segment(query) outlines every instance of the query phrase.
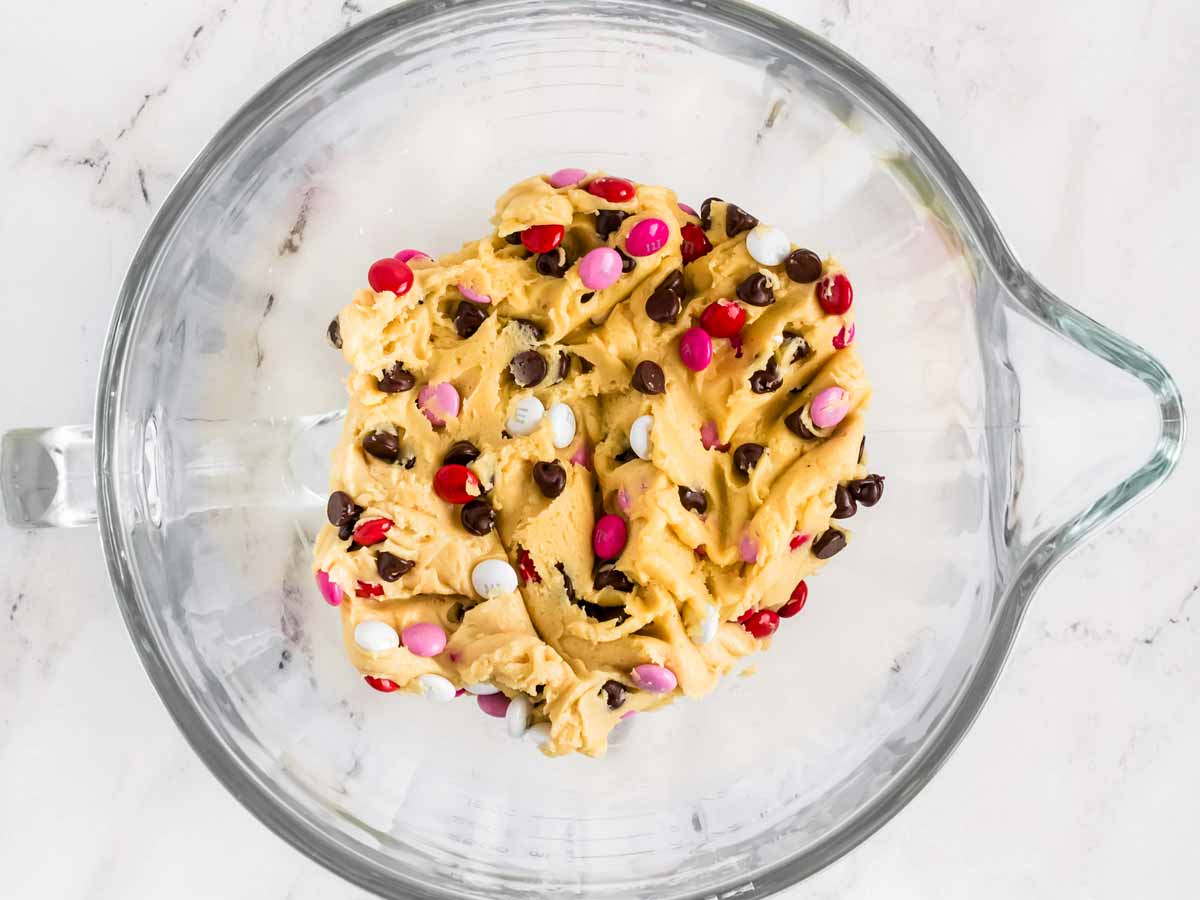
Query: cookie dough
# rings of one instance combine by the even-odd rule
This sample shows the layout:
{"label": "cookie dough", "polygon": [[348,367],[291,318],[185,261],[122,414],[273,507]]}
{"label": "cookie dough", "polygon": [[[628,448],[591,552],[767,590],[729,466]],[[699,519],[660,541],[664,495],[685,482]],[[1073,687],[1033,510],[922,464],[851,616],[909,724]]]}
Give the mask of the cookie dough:
{"label": "cookie dough", "polygon": [[781,619],[796,613],[808,592],[802,581],[847,544],[843,519],[880,498],[883,481],[864,468],[864,416],[871,390],[854,343],[851,284],[837,262],[803,250],[732,203],[711,197],[697,215],[666,188],[566,170],[515,184],[497,201],[493,233],[437,260],[412,250],[374,264],[369,279],[328,330],[350,365],[348,412],[333,463],[329,520],[315,543],[315,572],[325,598],[339,606],[347,654],[372,687],[451,699],[460,687],[485,696],[483,711],[506,717],[511,734],[533,734],[547,755],[605,753],[610,732],[625,715],[708,693],[742,656],[765,647]]}

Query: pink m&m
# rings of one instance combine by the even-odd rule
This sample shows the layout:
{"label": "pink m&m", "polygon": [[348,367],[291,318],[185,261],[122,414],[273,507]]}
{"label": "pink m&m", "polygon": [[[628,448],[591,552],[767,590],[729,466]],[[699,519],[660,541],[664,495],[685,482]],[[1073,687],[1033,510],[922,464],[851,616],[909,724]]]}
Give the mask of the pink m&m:
{"label": "pink m&m", "polygon": [[344,597],[343,589],[337,583],[333,581],[325,571],[319,571],[315,574],[318,587],[323,597],[328,604],[332,606],[336,606],[340,605]]}
{"label": "pink m&m", "polygon": [[402,262],[407,263],[413,260],[432,260],[430,256],[422,251],[411,249],[403,249],[394,254],[394,258]]}
{"label": "pink m&m", "polygon": [[598,558],[608,560],[617,558],[625,547],[628,537],[628,530],[624,519],[614,514],[608,514],[600,518],[594,527],[593,536],[593,548]]}
{"label": "pink m&m", "polygon": [[746,534],[741,537],[739,544],[739,551],[742,561],[751,564],[756,564],[760,547],[759,543],[751,534]]}
{"label": "pink m&m", "polygon": [[675,689],[678,683],[675,674],[666,667],[654,664],[642,664],[632,669],[632,678],[638,687],[650,693],[661,694],[669,693]]}
{"label": "pink m&m", "polygon": [[822,390],[813,398],[810,409],[810,416],[814,425],[819,428],[832,428],[841,422],[848,412],[850,398],[848,392],[840,387],[834,386]]}
{"label": "pink m&m", "polygon": [[726,452],[729,448],[729,444],[721,444],[717,422],[709,420],[702,425],[700,430],[702,443],[705,450],[711,450],[715,449],[722,452]]}
{"label": "pink m&m", "polygon": [[482,711],[490,716],[498,718],[505,718],[511,702],[510,698],[503,694],[504,693],[495,693],[476,696],[477,704]]}
{"label": "pink m&m", "polygon": [[450,382],[441,382],[436,384],[428,384],[421,388],[417,399],[418,406],[426,417],[434,427],[441,427],[445,425],[447,418],[456,417],[461,409],[461,399],[459,393]]}
{"label": "pink m&m", "polygon": [[403,629],[400,636],[402,645],[415,656],[424,657],[433,657],[444,651],[447,641],[447,635],[443,628],[435,623],[423,622],[410,625]]}
{"label": "pink m&m", "polygon": [[686,203],[680,202],[677,205],[680,210],[687,215],[699,218],[699,216],[695,209]]}
{"label": "pink m&m", "polygon": [[670,229],[663,220],[656,218],[648,218],[637,223],[630,231],[626,239],[626,249],[633,257],[643,257],[656,253],[665,246],[670,236]]}
{"label": "pink m&m", "polygon": [[712,339],[702,327],[696,326],[691,328],[683,334],[680,340],[679,353],[683,362],[690,370],[698,372],[706,369],[712,360],[713,352]]}
{"label": "pink m&m", "polygon": [[614,284],[622,273],[622,260],[615,248],[601,247],[589,251],[579,262],[579,275],[585,287],[592,291],[602,290]]}
{"label": "pink m&m", "polygon": [[455,286],[464,298],[472,302],[480,304],[491,304],[491,297],[475,290],[463,283],[459,283]]}
{"label": "pink m&m", "polygon": [[576,185],[586,177],[587,171],[580,168],[562,168],[551,174],[548,179],[551,186],[555,188],[561,188]]}

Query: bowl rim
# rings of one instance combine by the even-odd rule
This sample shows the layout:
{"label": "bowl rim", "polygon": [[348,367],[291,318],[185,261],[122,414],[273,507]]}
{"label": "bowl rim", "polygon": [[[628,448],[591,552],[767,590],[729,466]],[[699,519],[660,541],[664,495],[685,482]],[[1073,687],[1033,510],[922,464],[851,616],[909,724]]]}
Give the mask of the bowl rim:
{"label": "bowl rim", "polygon": [[[1129,477],[1059,527],[1041,536],[1015,567],[975,667],[942,720],[905,768],[843,824],[807,847],[765,869],[731,878],[719,886],[679,896],[679,900],[701,900],[750,887],[764,897],[796,884],[854,849],[907,805],[943,765],[969,729],[997,681],[1031,597],[1048,572],[1092,531],[1163,483],[1181,457],[1185,428],[1182,400],[1174,380],[1152,356],[1052,295],[1018,262],[983,201],[952,157],[915,114],[868,69],[827,41],[788,19],[738,0],[622,0],[657,12],[706,18],[718,26],[743,29],[811,62],[827,75],[853,88],[859,99],[904,138],[977,241],[980,252],[1010,296],[1008,300],[1060,336],[1137,377],[1150,391],[1160,411],[1160,436],[1151,457]],[[210,771],[251,814],[303,854],[348,881],[387,898],[452,897],[427,893],[427,886],[384,869],[345,839],[336,839],[310,825],[283,794],[221,740],[158,650],[156,633],[142,607],[140,578],[128,563],[133,551],[119,511],[119,412],[134,325],[163,247],[211,173],[299,90],[352,55],[394,31],[429,22],[446,13],[540,4],[538,0],[409,0],[366,19],[311,50],[264,86],[229,119],[195,158],[158,210],[131,262],[118,295],[104,350],[97,391],[95,440],[98,517],[107,566],[125,623],[147,674],[179,730]]]}

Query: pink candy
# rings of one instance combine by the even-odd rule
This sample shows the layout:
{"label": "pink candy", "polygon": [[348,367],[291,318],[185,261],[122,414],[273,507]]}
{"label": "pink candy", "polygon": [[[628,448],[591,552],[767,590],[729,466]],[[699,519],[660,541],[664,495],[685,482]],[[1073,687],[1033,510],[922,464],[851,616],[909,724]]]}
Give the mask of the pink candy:
{"label": "pink candy", "polygon": [[632,499],[625,487],[620,487],[617,493],[617,503],[618,507],[624,513],[628,514],[632,507]]}
{"label": "pink candy", "polygon": [[856,328],[853,324],[848,327],[850,328],[842,327],[832,340],[832,346],[837,350],[841,350],[848,346],[854,341]]}
{"label": "pink candy", "polygon": [[626,249],[631,256],[642,257],[656,253],[665,246],[670,236],[670,229],[662,219],[650,218],[639,222],[631,229],[626,240]]}
{"label": "pink candy", "polygon": [[752,535],[746,534],[740,539],[739,546],[739,551],[742,561],[748,563],[753,564],[757,562],[758,555],[760,547],[758,542]]}
{"label": "pink candy", "polygon": [[703,328],[696,326],[691,328],[683,334],[680,340],[679,353],[684,364],[693,371],[699,372],[707,368],[712,361],[713,349],[711,338]]}
{"label": "pink candy", "polygon": [[474,290],[463,283],[459,283],[455,286],[465,299],[478,304],[490,304],[492,300],[490,296]]}
{"label": "pink candy", "polygon": [[434,427],[441,427],[445,425],[447,418],[456,417],[461,409],[461,399],[459,393],[450,382],[442,382],[435,384],[427,384],[419,391],[417,403],[422,412]]}
{"label": "pink candy", "polygon": [[638,687],[650,693],[661,694],[669,693],[675,689],[678,683],[675,674],[666,667],[654,664],[641,664],[632,670],[632,679]]}
{"label": "pink candy", "polygon": [[814,425],[819,428],[832,428],[841,422],[848,412],[850,398],[848,392],[841,387],[833,386],[820,391],[812,400],[810,408],[810,416]]}
{"label": "pink candy", "polygon": [[715,449],[723,452],[728,450],[729,444],[721,444],[717,423],[712,420],[708,420],[701,427],[701,438],[704,449],[709,450]]}
{"label": "pink candy", "polygon": [[569,458],[569,461],[573,464],[591,470],[593,463],[593,455],[592,448],[589,442],[585,439],[580,441],[576,448]]}
{"label": "pink candy", "polygon": [[421,251],[413,249],[404,249],[394,254],[394,258],[402,262],[408,263],[413,260],[432,260],[429,255]]}
{"label": "pink candy", "polygon": [[616,250],[608,247],[600,247],[589,251],[579,262],[579,274],[583,283],[589,290],[596,291],[605,289],[615,283],[621,275],[622,267],[622,259]]}
{"label": "pink candy", "polygon": [[697,211],[689,205],[680,201],[677,206],[681,211],[688,215],[699,218]]}
{"label": "pink candy", "polygon": [[447,636],[443,628],[435,623],[424,622],[410,625],[404,628],[400,635],[403,646],[415,656],[424,657],[432,657],[438,655],[446,648]]}
{"label": "pink candy", "polygon": [[510,698],[502,693],[495,693],[491,694],[476,696],[477,704],[482,711],[490,716],[498,718],[505,718],[507,712],[511,702]]}
{"label": "pink candy", "polygon": [[561,188],[571,186],[577,184],[585,178],[588,173],[586,170],[578,168],[564,168],[556,171],[549,176],[549,182],[552,187],[557,188]]}
{"label": "pink candy", "polygon": [[811,535],[804,533],[795,533],[789,542],[789,548],[793,551],[797,550],[809,541],[811,537]]}
{"label": "pink candy", "polygon": [[316,581],[319,589],[323,597],[328,604],[332,606],[336,606],[340,605],[344,597],[343,589],[337,583],[333,581],[325,571],[318,571],[316,574]]}
{"label": "pink candy", "polygon": [[620,516],[609,514],[600,518],[596,523],[593,534],[593,548],[598,558],[608,560],[617,558],[625,547],[628,537],[628,530],[625,521]]}

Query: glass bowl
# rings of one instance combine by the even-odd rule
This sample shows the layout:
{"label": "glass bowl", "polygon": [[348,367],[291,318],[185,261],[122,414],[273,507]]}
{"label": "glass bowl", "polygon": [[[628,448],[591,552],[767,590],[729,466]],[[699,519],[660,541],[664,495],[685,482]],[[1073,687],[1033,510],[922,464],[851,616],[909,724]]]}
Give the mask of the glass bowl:
{"label": "glass bowl", "polygon": [[[119,603],[150,677],[182,731],[216,776],[269,828],[341,876],[390,898],[700,898],[769,896],[851,850],[913,797],[959,741],[991,690],[1035,587],[1074,544],[1165,479],[1180,454],[1184,424],[1179,392],[1157,361],[1049,294],[1018,264],[964,175],[915,116],[860,65],[798,26],[737,2],[444,0],[402,4],[319,47],[264,89],[207,146],[168,198],[135,258],[119,298],[103,363],[95,429],[75,427],[9,433],[4,440],[3,485],[8,517],[26,526],[86,524],[97,517]],[[839,257],[855,280],[861,350],[877,388],[868,426],[871,468],[888,476],[886,501],[854,522],[857,541],[811,585],[810,603],[757,659],[756,678],[732,678],[712,697],[640,718],[604,759],[546,759],[464,701],[443,706],[371,692],[344,658],[337,619],[312,586],[309,545],[322,518],[329,450],[337,437],[345,366],[323,337],[329,319],[363,282],[368,263],[405,245],[442,253],[486,231],[493,196],[523,176],[575,165],[674,186],[689,203],[717,194],[784,228],[796,242]]]}

